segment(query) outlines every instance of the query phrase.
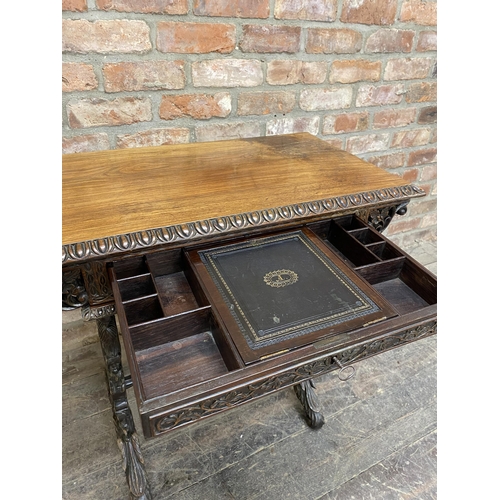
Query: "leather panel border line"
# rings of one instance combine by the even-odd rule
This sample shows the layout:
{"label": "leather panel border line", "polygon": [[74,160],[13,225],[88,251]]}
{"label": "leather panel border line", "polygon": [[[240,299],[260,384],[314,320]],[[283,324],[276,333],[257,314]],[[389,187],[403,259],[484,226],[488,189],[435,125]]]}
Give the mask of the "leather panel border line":
{"label": "leather panel border line", "polygon": [[193,241],[199,238],[239,231],[249,228],[265,227],[278,221],[298,221],[303,218],[325,214],[333,214],[344,210],[364,208],[393,200],[401,200],[416,197],[425,196],[425,191],[415,185],[406,185],[378,190],[308,202],[228,216],[130,233],[81,242],[63,245],[62,250],[62,263],[66,264],[92,258],[102,257],[113,254],[148,248],[168,243],[185,242]]}
{"label": "leather panel border line", "polygon": [[334,356],[344,365],[364,359],[388,350],[432,335],[437,334],[437,321],[435,319],[413,327],[388,335],[369,340],[341,350],[306,364],[215,397],[194,403],[186,407],[149,418],[150,431],[152,436],[157,436],[175,428],[188,424],[263,396],[271,392],[291,386],[316,376],[338,369],[338,364],[333,360]]}

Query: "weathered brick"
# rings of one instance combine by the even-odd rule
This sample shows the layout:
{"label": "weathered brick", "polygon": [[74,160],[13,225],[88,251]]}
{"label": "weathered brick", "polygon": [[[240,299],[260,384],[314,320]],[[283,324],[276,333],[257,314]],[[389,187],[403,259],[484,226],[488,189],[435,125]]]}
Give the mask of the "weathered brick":
{"label": "weathered brick", "polygon": [[87,0],[62,0],[62,9],[63,11],[86,12],[88,9],[87,4]]}
{"label": "weathered brick", "polygon": [[336,2],[329,0],[276,0],[274,12],[274,17],[277,19],[295,19],[315,21],[334,21],[336,17]]}
{"label": "weathered brick", "polygon": [[347,23],[355,23],[371,25],[390,25],[395,21],[398,4],[398,0],[343,0],[342,11],[340,21]]}
{"label": "weathered brick", "polygon": [[63,154],[98,151],[111,149],[107,133],[99,133],[97,134],[91,134],[72,137],[66,137],[62,139],[62,154]]}
{"label": "weathered brick", "polygon": [[325,141],[326,142],[332,146],[342,150],[344,149],[343,146],[343,139],[339,138],[326,138]]}
{"label": "weathered brick", "polygon": [[67,105],[68,120],[71,128],[80,128],[123,125],[152,120],[152,108],[150,99],[142,99],[130,97],[123,97],[112,100],[97,99],[86,99],[70,101]]}
{"label": "weathered brick", "polygon": [[428,106],[421,109],[418,116],[417,123],[421,124],[425,124],[436,123],[437,121],[437,106]]}
{"label": "weathered brick", "polygon": [[406,102],[410,103],[429,102],[437,100],[437,82],[420,82],[409,85],[408,89],[405,95]]}
{"label": "weathered brick", "polygon": [[205,94],[189,94],[173,96],[169,95],[162,96],[159,112],[160,118],[170,120],[187,116],[197,119],[208,119],[212,117],[225,117],[229,115],[231,111],[231,95],[227,92],[222,92],[211,95]]}
{"label": "weathered brick", "polygon": [[167,129],[152,129],[132,134],[122,134],[117,136],[116,146],[120,149],[128,148],[157,146],[175,144],[188,143],[190,134],[189,129],[185,128],[171,128]]}
{"label": "weathered brick", "polygon": [[403,84],[398,84],[394,85],[383,85],[379,86],[367,85],[361,86],[358,91],[356,102],[356,107],[367,106],[374,106],[398,104],[401,102],[404,89]]}
{"label": "weathered brick", "polygon": [[402,167],[405,163],[406,158],[405,153],[401,152],[399,153],[393,153],[385,155],[376,156],[368,158],[367,161],[381,168],[386,169],[392,169]]}
{"label": "weathered brick", "polygon": [[424,31],[419,34],[419,36],[416,48],[417,52],[432,51],[437,51],[437,31]]}
{"label": "weathered brick", "polygon": [[187,0],[150,0],[146,1],[142,0],[96,0],[96,7],[99,9],[109,11],[129,12],[142,13],[152,13],[178,15],[187,14],[188,10],[188,4]]}
{"label": "weathered brick", "polygon": [[306,111],[326,110],[347,108],[351,106],[353,91],[349,85],[345,87],[313,88],[301,90],[299,101],[300,108]]}
{"label": "weathered brick", "polygon": [[304,84],[319,84],[325,81],[327,73],[327,61],[316,61],[312,62],[295,60],[275,60],[269,62],[267,66],[267,74],[266,81],[271,85],[285,85],[301,83]]}
{"label": "weathered brick", "polygon": [[92,90],[98,88],[98,82],[92,65],[81,63],[63,63],[62,68],[62,91],[65,92],[79,91]]}
{"label": "weathered brick", "polygon": [[435,213],[426,214],[422,217],[420,226],[421,228],[425,228],[438,225],[437,224],[437,219],[438,215],[437,212],[433,212]]}
{"label": "weathered brick", "polygon": [[181,61],[171,61],[156,60],[152,61],[126,62],[103,64],[104,87],[106,92],[136,91],[166,89],[182,89],[185,85],[185,80],[184,63]]}
{"label": "weathered brick", "polygon": [[416,115],[416,108],[404,108],[402,109],[391,109],[379,111],[374,114],[373,125],[373,129],[388,128],[406,126],[414,122]]}
{"label": "weathered brick", "polygon": [[192,75],[193,85],[196,87],[210,86],[215,87],[253,87],[263,84],[263,74],[262,65],[259,60],[237,59],[217,59],[213,60],[205,60],[192,63]]}
{"label": "weathered brick", "polygon": [[393,137],[391,144],[391,147],[396,148],[406,148],[425,145],[428,144],[431,132],[430,133],[430,129],[417,129],[413,130],[407,130],[396,132]]}
{"label": "weathered brick", "polygon": [[436,211],[437,205],[436,200],[422,199],[417,199],[412,201],[409,205],[409,213],[412,216],[426,214]]}
{"label": "weathered brick", "polygon": [[63,19],[62,30],[63,51],[67,52],[86,53],[90,52],[103,53],[144,53],[150,51],[152,47],[149,36],[150,32],[148,25],[144,21],[138,20],[109,20],[95,21]]}
{"label": "weathered brick", "polygon": [[414,168],[410,169],[406,168],[408,169],[404,169],[402,176],[405,181],[410,184],[416,182],[418,178],[420,172],[418,168]]}
{"label": "weathered brick", "polygon": [[264,92],[251,92],[241,93],[238,98],[238,106],[237,115],[262,115],[276,113],[289,113],[295,106],[296,96],[295,92],[277,91],[268,91]]}
{"label": "weathered brick", "polygon": [[313,117],[281,118],[268,121],[266,125],[266,135],[277,135],[297,133],[307,132],[313,135],[318,135],[320,119],[318,115]]}
{"label": "weathered brick", "polygon": [[405,0],[402,5],[401,8],[400,20],[404,22],[410,22],[422,25],[437,25],[437,3],[427,0]]}
{"label": "weathered brick", "polygon": [[366,113],[347,113],[339,115],[329,115],[324,117],[323,128],[323,134],[335,134],[353,132],[366,130],[368,127],[369,114],[365,112]]}
{"label": "weathered brick", "polygon": [[415,32],[410,30],[390,29],[380,29],[369,36],[366,42],[365,49],[366,52],[378,53],[405,52],[410,52],[412,47]]}
{"label": "weathered brick", "polygon": [[241,51],[246,52],[273,53],[294,53],[299,51],[300,47],[300,40],[301,28],[297,26],[255,25],[244,25],[240,47]]}
{"label": "weathered brick", "polygon": [[[420,218],[409,218],[407,217],[399,220],[394,219],[388,227],[385,234],[388,236],[395,234],[401,234],[418,228],[420,224]],[[408,236],[410,243],[414,243],[414,237]],[[396,245],[399,243],[395,241]]]}
{"label": "weathered brick", "polygon": [[382,65],[381,61],[372,61],[359,59],[357,60],[337,60],[332,63],[329,79],[329,83],[354,83],[360,81],[379,81],[381,76],[381,71]]}
{"label": "weathered brick", "polygon": [[395,80],[423,79],[428,77],[434,60],[430,58],[402,58],[400,59],[392,59],[387,62],[384,74],[384,79],[390,81]]}
{"label": "weathered brick", "polygon": [[250,1],[246,0],[194,0],[193,13],[196,15],[201,16],[249,18],[268,18],[270,10],[269,7],[269,0],[254,0]]}
{"label": "weathered brick", "polygon": [[353,154],[360,154],[388,149],[390,134],[369,134],[367,135],[352,137],[348,138],[346,144],[346,151],[347,151]]}
{"label": "weathered brick", "polygon": [[360,51],[362,46],[362,34],[355,30],[344,28],[310,28],[307,30],[306,49],[307,53],[329,54],[334,53],[340,54],[345,53],[355,53]]}
{"label": "weathered brick", "polygon": [[414,166],[421,165],[429,163],[432,163],[436,161],[437,152],[437,148],[431,148],[410,152],[408,160],[408,166]]}
{"label": "weathered brick", "polygon": [[160,52],[171,53],[180,53],[195,54],[215,52],[224,53],[229,53],[233,51],[236,45],[236,35],[235,26],[230,24],[206,23],[172,22],[159,22],[157,25],[157,48]]}
{"label": "weathered brick", "polygon": [[246,122],[244,123],[225,123],[208,125],[195,127],[195,131],[197,142],[205,142],[221,140],[244,138],[256,137],[260,136],[260,124],[257,122]]}
{"label": "weathered brick", "polygon": [[432,165],[430,166],[426,166],[421,169],[420,181],[428,181],[437,179],[437,167],[436,165]]}

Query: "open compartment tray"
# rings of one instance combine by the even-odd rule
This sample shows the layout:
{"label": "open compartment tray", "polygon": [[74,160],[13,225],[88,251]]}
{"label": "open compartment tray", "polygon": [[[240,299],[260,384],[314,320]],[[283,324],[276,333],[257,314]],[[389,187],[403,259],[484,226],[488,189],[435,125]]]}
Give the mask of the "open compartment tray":
{"label": "open compartment tray", "polygon": [[[260,235],[264,242],[300,232],[328,259],[362,298],[376,307],[365,317],[361,316],[301,334],[267,346],[262,350],[250,347],[206,265],[208,253],[203,261],[199,252],[233,247],[251,239],[224,241],[186,250],[182,248],[129,257],[113,262],[110,267],[110,275],[122,334],[145,437],[149,438],[296,383],[306,378],[335,369],[334,356],[343,361],[357,360],[431,333],[435,323],[437,303],[437,281],[435,276],[387,239],[353,215],[296,226],[285,233],[270,232]],[[282,274],[269,276],[269,280],[292,279]],[[322,274],[330,271],[322,264]]]}

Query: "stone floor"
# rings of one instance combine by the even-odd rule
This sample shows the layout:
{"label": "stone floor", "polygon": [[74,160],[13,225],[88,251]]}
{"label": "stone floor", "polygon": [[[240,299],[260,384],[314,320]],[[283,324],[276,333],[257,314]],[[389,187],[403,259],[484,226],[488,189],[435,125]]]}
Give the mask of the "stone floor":
{"label": "stone floor", "polygon": [[[334,373],[316,378],[317,393],[321,400],[326,423],[320,430],[311,430],[304,421],[301,407],[292,389],[285,390],[156,439],[145,441],[139,428],[140,441],[154,498],[182,500],[282,500],[363,500],[367,499],[400,500],[428,500],[437,498],[436,336],[383,353],[357,364],[357,375],[347,382],[340,382]],[[62,469],[63,473],[62,498],[66,500],[127,500],[128,492],[106,392],[103,362],[95,324],[82,322],[79,311],[63,312],[62,324],[63,386]],[[404,249],[433,272],[437,273],[436,243],[419,241]],[[138,420],[133,391],[129,389],[128,394],[137,425]]]}

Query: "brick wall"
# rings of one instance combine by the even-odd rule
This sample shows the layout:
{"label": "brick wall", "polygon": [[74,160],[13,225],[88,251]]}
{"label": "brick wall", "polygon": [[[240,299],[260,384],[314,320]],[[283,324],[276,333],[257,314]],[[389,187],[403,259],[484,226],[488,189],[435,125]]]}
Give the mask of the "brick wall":
{"label": "brick wall", "polygon": [[422,187],[428,196],[411,202],[407,215],[393,221],[387,232],[402,245],[405,239],[435,239],[437,222],[436,157],[437,128],[436,37],[437,3],[428,0],[63,0],[62,27],[63,61],[63,153],[259,136],[307,131]]}

